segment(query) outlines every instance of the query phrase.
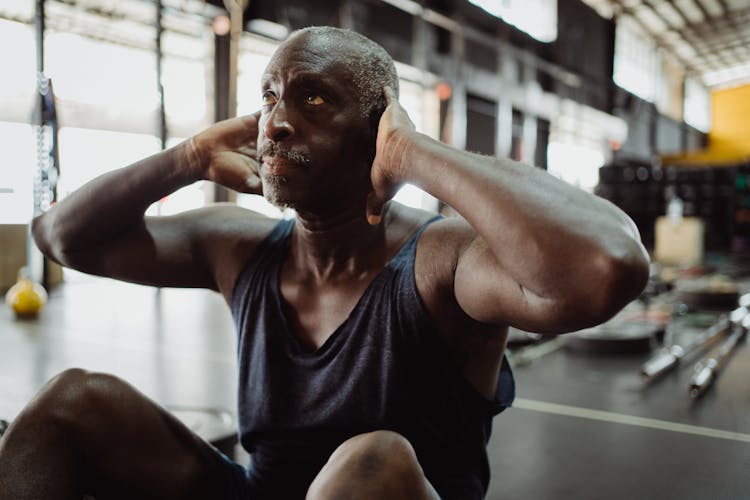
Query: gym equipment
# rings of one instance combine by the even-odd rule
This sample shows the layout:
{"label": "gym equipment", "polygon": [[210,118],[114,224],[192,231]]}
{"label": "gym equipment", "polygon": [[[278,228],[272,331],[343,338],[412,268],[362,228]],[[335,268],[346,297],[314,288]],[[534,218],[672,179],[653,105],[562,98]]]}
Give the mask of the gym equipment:
{"label": "gym equipment", "polygon": [[727,311],[731,310],[736,306],[739,295],[739,289],[737,284],[729,278],[719,275],[712,275],[695,279],[685,280],[678,280],[675,285],[676,296],[678,301],[684,304],[691,310],[712,310]]}
{"label": "gym equipment", "polygon": [[696,399],[702,396],[709,389],[729,360],[732,354],[746,334],[750,325],[750,316],[745,315],[740,324],[734,324],[732,332],[716,353],[711,353],[696,364],[689,388],[689,394],[691,398]]}
{"label": "gym equipment", "polygon": [[[38,216],[50,208],[57,200],[57,186],[60,170],[58,143],[58,131],[59,125],[56,110],[56,100],[51,80],[45,75],[44,64],[45,30],[45,1],[36,1],[35,6],[35,20],[34,24],[36,39],[36,96],[34,110],[34,122],[36,138],[36,165],[33,188],[33,217]],[[34,243],[29,232],[27,247],[27,262],[28,274],[31,279],[49,288],[47,269],[48,261]]]}
{"label": "gym equipment", "polygon": [[658,337],[663,334],[664,330],[663,326],[645,322],[632,322],[619,321],[605,323],[601,325],[566,335],[565,348],[590,353],[615,354],[633,354],[650,352]]}
{"label": "gym equipment", "polygon": [[552,337],[546,336],[536,344],[528,345],[515,351],[510,353],[510,359],[514,367],[518,367],[527,365],[537,359],[561,348],[564,344],[565,338],[561,336]]}
{"label": "gym equipment", "polygon": [[640,372],[642,377],[647,380],[654,380],[675,368],[685,356],[702,349],[710,345],[719,339],[726,331],[730,324],[728,317],[722,317],[719,321],[704,331],[684,347],[676,344],[662,349],[658,354],[650,359],[642,365]]}
{"label": "gym equipment", "polygon": [[507,346],[512,349],[512,348],[524,346],[542,341],[543,337],[542,335],[521,330],[514,327],[508,327],[508,333]]}
{"label": "gym equipment", "polygon": [[640,371],[642,377],[648,381],[653,381],[678,366],[683,358],[706,348],[718,340],[733,326],[739,325],[748,318],[748,306],[750,306],[750,294],[745,294],[739,300],[740,306],[729,314],[724,314],[712,325],[683,347],[676,344],[663,349],[656,355],[643,364]]}
{"label": "gym equipment", "polygon": [[19,273],[19,279],[7,292],[5,298],[6,302],[18,318],[29,318],[37,316],[47,301],[47,294],[44,288],[39,284],[31,280],[22,269]]}

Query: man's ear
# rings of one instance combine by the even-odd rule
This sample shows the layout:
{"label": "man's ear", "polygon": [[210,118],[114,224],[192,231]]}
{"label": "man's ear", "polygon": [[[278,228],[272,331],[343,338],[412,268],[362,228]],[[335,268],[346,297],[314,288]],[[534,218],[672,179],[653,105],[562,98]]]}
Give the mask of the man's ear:
{"label": "man's ear", "polygon": [[387,106],[386,98],[384,93],[380,93],[376,98],[376,102],[372,107],[368,117],[371,129],[376,137],[380,119]]}
{"label": "man's ear", "polygon": [[368,122],[370,134],[374,139],[377,135],[380,119],[384,110],[377,106],[372,109],[369,114],[368,118]]}
{"label": "man's ear", "polygon": [[376,142],[380,120],[384,109],[379,109],[379,107],[375,107],[370,112],[368,118],[368,127],[367,148],[368,160],[370,165],[374,161],[376,150]]}

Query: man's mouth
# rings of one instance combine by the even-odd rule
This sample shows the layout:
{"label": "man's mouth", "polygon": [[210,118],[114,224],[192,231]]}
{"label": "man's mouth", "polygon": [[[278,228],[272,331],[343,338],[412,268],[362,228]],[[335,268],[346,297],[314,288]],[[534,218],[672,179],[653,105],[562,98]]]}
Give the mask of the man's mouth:
{"label": "man's mouth", "polygon": [[272,156],[262,157],[261,166],[268,174],[285,176],[292,170],[300,168],[302,165],[298,162],[294,160],[277,156]]}
{"label": "man's mouth", "polygon": [[285,148],[274,142],[266,142],[261,148],[259,152],[259,156],[261,164],[266,164],[272,167],[302,167],[307,165],[311,162],[306,155],[300,152]]}

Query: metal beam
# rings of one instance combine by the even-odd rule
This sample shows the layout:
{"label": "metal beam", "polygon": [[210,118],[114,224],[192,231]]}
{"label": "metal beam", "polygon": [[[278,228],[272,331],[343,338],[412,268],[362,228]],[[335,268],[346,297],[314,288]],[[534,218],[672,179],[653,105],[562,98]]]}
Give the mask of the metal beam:
{"label": "metal beam", "polygon": [[747,51],[742,51],[747,47],[747,42],[739,40],[739,41],[724,45],[711,47],[698,46],[702,48],[696,50],[699,56],[704,57],[711,56],[713,55],[721,58],[720,54],[733,54],[742,55]]}
{"label": "metal beam", "polygon": [[722,9],[724,13],[724,15],[728,14],[730,10],[728,5],[726,2],[726,0],[717,0]]}
{"label": "metal beam", "polygon": [[696,43],[713,50],[719,49],[727,45],[735,43],[750,40],[750,33],[742,33],[722,34],[712,37],[707,37],[690,31],[686,31],[686,36],[690,37],[693,41],[693,43]]}
{"label": "metal beam", "polygon": [[[156,80],[159,103],[158,110],[158,125],[160,144],[161,150],[165,150],[168,136],[167,122],[166,117],[164,89],[162,81],[163,69],[163,62],[162,41],[164,28],[162,20],[163,12],[162,0],[156,0],[155,4],[156,12],[155,26],[156,30],[155,43],[156,69]],[[161,205],[160,203],[156,205],[160,209]]]}
{"label": "metal beam", "polygon": [[440,13],[421,5],[413,0],[379,0],[414,16],[421,16],[426,22],[440,27],[454,34],[459,34],[464,38],[507,54],[531,64],[540,70],[547,73],[569,86],[578,87],[582,84],[582,78],[577,74],[527,51],[519,49],[506,41],[486,34],[464,23],[459,23]]}
{"label": "metal beam", "polygon": [[676,2],[669,2],[672,7],[684,21],[684,25],[688,25],[690,24],[690,20],[685,12],[681,6]]}
{"label": "metal beam", "polygon": [[[652,0],[644,0],[643,5],[650,9],[657,17],[663,21],[665,25],[673,27],[675,32],[687,43],[695,48],[694,43],[690,40],[687,37],[680,27],[676,26],[667,19],[661,14]],[[729,64],[731,62],[724,58],[723,54],[717,53],[717,56],[721,58],[724,62]],[[674,53],[674,50],[671,52]]]}
{"label": "metal beam", "polygon": [[698,23],[689,23],[685,26],[687,28],[703,34],[715,32],[724,29],[731,28],[733,24],[741,25],[750,20],[750,8],[744,8],[728,12],[725,16],[718,18],[707,18],[703,21]]}
{"label": "metal beam", "polygon": [[706,21],[710,21],[712,18],[710,14],[702,3],[701,0],[693,0],[693,2],[701,13]]}
{"label": "metal beam", "polygon": [[668,42],[664,40],[662,36],[654,32],[636,15],[634,10],[626,5],[620,0],[611,0],[613,5],[616,7],[620,14],[626,15],[634,21],[646,33],[652,37],[657,46],[665,50],[674,56],[685,68],[687,72],[696,75],[701,75],[702,71],[691,62],[686,60],[676,52]]}

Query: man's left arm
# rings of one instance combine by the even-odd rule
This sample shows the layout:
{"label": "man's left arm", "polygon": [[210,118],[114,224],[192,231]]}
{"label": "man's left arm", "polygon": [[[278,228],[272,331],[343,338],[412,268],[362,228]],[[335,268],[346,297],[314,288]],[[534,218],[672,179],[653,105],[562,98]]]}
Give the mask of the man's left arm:
{"label": "man's left arm", "polygon": [[374,189],[368,200],[368,219],[375,224],[383,205],[403,182],[412,183],[453,207],[470,225],[454,243],[454,250],[446,250],[446,258],[454,259],[453,292],[460,307],[472,318],[483,323],[514,326],[541,333],[559,333],[578,329],[605,321],[641,292],[648,278],[648,257],[633,221],[611,203],[557,179],[542,170],[514,161],[483,156],[461,151],[416,132],[390,89],[385,89],[389,104],[381,119],[378,135],[377,153],[371,175]]}

